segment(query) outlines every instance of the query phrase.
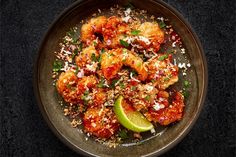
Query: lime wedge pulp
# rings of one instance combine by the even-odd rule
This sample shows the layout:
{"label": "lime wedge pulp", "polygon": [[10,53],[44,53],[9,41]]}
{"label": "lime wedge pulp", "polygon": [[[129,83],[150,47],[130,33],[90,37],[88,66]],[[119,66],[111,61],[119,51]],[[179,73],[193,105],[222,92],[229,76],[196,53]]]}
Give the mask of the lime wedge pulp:
{"label": "lime wedge pulp", "polygon": [[126,128],[135,132],[144,132],[150,130],[154,128],[151,122],[148,121],[140,112],[136,111],[131,111],[125,112],[125,110],[122,105],[124,103],[123,100],[123,96],[119,96],[117,100],[115,102],[114,109],[115,115],[116,113],[117,118],[122,125]]}

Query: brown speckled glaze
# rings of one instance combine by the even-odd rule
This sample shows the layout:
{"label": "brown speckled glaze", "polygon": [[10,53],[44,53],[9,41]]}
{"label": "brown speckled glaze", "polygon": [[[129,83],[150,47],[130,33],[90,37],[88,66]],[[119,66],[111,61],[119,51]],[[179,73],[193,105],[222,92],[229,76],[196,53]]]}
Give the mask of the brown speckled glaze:
{"label": "brown speckled glaze", "polygon": [[197,119],[202,108],[207,88],[207,70],[205,57],[200,43],[196,35],[193,31],[190,26],[177,11],[162,1],[144,0],[146,1],[131,0],[130,2],[137,8],[143,9],[154,15],[160,15],[160,14],[169,19],[174,28],[181,37],[190,58],[195,74],[190,76],[193,81],[194,79],[194,88],[192,91],[191,95],[186,102],[185,115],[181,121],[167,128],[163,134],[144,141],[143,143],[139,145],[119,146],[115,148],[110,148],[96,142],[92,139],[85,140],[84,134],[79,132],[78,129],[71,127],[70,122],[63,114],[62,110],[58,102],[58,96],[56,90],[52,85],[53,80],[51,79],[52,64],[55,59],[54,51],[58,50],[58,44],[69,28],[75,26],[79,21],[88,17],[91,13],[96,12],[98,8],[108,8],[116,4],[124,5],[128,3],[126,0],[89,0],[85,1],[79,1],[73,4],[68,8],[56,19],[48,30],[41,43],[38,54],[37,62],[35,63],[34,80],[35,94],[37,98],[39,106],[44,117],[55,134],[66,144],[71,148],[81,154],[88,156],[106,156],[119,157],[128,156],[156,156],[163,153],[178,143],[189,131]]}

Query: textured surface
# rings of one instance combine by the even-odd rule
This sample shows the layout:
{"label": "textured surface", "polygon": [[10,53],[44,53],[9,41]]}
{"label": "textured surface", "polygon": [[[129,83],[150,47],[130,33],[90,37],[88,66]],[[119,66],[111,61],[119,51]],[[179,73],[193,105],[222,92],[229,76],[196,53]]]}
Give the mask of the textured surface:
{"label": "textured surface", "polygon": [[[28,156],[35,157],[52,157],[56,156],[61,157],[65,156],[69,157],[78,156],[57,139],[47,126],[40,113],[33,94],[32,80],[34,60],[40,40],[51,22],[64,8],[71,4],[74,0],[35,1],[19,0],[0,0],[0,55],[0,152],[0,156],[7,157],[15,156],[20,157]],[[209,72],[209,86],[205,106],[197,122],[189,134],[173,149],[163,155],[163,157],[180,156],[191,156],[195,157],[204,156],[210,157],[235,156],[236,147],[235,126],[236,115],[235,110],[235,89],[236,54],[235,27],[235,5],[234,1],[228,1],[164,0],[183,14],[195,30],[201,41],[207,57]]]}

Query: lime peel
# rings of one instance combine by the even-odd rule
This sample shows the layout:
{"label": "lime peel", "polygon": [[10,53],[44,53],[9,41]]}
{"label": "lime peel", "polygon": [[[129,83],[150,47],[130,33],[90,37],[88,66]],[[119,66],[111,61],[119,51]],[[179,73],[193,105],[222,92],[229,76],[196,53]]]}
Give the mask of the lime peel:
{"label": "lime peel", "polygon": [[119,96],[117,100],[115,102],[114,109],[115,115],[116,113],[117,118],[122,125],[126,128],[135,132],[143,132],[148,131],[154,128],[154,127],[151,122],[148,121],[140,112],[136,111],[130,111],[129,113],[125,113],[125,112],[122,106],[123,98],[123,96]]}

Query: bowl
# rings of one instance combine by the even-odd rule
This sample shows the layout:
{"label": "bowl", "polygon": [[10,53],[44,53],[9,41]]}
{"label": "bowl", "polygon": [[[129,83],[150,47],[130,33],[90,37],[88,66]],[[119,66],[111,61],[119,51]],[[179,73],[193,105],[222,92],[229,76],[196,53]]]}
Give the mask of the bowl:
{"label": "bowl", "polygon": [[[174,146],[183,139],[190,130],[197,119],[203,106],[207,88],[207,68],[205,56],[199,40],[191,27],[179,12],[164,2],[159,0],[147,0],[143,1],[133,0],[125,1],[127,0],[88,0],[84,1],[77,1],[60,14],[56,20],[51,25],[43,38],[39,49],[34,71],[34,89],[38,104],[42,114],[52,131],[56,134],[58,138],[71,148],[80,154],[87,156],[110,156],[114,157],[123,156],[156,156],[165,152]],[[136,8],[147,10],[150,14],[157,15],[162,15],[170,20],[173,27],[180,36],[185,46],[187,54],[192,64],[192,73],[189,77],[192,81],[192,90],[190,96],[187,100],[183,119],[179,122],[164,129],[156,136],[147,138],[140,144],[125,144],[118,146],[115,148],[110,148],[91,139],[85,140],[85,135],[76,128],[72,128],[69,119],[64,116],[61,106],[58,103],[58,96],[56,90],[52,85],[54,80],[51,77],[52,65],[56,55],[53,52],[59,49],[58,44],[67,31],[82,20],[86,18],[98,9],[109,8],[115,4],[126,5],[131,2]]]}

